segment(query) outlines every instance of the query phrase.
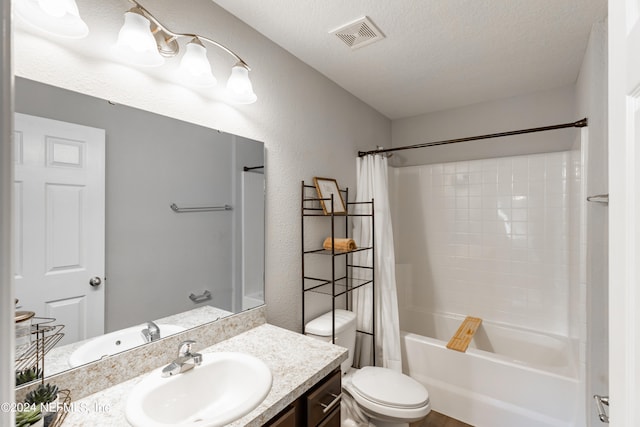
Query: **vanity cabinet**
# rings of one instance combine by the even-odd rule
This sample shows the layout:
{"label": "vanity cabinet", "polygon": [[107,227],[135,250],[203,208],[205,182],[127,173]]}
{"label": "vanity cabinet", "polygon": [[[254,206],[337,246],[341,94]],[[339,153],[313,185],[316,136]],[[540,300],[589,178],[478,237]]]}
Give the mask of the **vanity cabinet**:
{"label": "vanity cabinet", "polygon": [[296,427],[300,425],[298,421],[299,415],[298,401],[291,405],[284,410],[266,425],[270,427]]}
{"label": "vanity cabinet", "polygon": [[340,427],[341,376],[341,370],[338,368],[319,382],[280,413],[266,424],[266,426],[273,427]]}

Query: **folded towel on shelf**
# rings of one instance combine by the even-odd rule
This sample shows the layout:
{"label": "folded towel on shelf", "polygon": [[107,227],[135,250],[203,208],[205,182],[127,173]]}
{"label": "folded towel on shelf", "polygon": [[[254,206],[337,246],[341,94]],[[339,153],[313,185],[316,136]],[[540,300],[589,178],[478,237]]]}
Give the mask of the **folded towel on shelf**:
{"label": "folded towel on shelf", "polygon": [[335,247],[335,251],[342,252],[348,252],[357,249],[357,246],[354,240],[350,238],[337,238],[333,239],[333,246],[331,237],[327,237],[323,243],[323,248],[327,250],[331,250],[334,245]]}

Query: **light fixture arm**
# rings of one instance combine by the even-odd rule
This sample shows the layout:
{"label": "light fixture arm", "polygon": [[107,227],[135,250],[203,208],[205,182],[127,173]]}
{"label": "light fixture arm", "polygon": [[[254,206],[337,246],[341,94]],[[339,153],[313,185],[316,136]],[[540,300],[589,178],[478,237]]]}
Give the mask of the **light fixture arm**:
{"label": "light fixture arm", "polygon": [[225,51],[229,54],[234,57],[237,62],[251,72],[251,69],[245,61],[235,53],[223,45],[213,40],[203,36],[192,34],[179,34],[179,36],[193,37],[197,37],[199,40],[204,41],[216,46],[221,49]]}
{"label": "light fixture arm", "polygon": [[137,0],[129,0],[138,10],[158,28],[167,35],[171,37],[165,41],[168,43],[177,39],[187,37],[191,39],[196,38],[202,41],[205,41],[217,47],[226,52],[234,58],[238,64],[235,65],[241,65],[250,71],[251,69],[245,61],[237,54],[225,46],[209,38],[197,34],[181,33],[173,32],[164,25],[142,5]]}

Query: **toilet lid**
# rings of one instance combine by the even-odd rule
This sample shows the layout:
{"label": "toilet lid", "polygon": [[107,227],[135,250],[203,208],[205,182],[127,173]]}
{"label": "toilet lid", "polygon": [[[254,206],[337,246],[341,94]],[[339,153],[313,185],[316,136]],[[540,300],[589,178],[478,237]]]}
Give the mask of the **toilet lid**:
{"label": "toilet lid", "polygon": [[367,399],[382,405],[400,408],[417,408],[426,405],[429,399],[428,393],[424,386],[415,380],[406,375],[387,368],[375,367],[364,367],[355,372],[351,382],[353,389]]}

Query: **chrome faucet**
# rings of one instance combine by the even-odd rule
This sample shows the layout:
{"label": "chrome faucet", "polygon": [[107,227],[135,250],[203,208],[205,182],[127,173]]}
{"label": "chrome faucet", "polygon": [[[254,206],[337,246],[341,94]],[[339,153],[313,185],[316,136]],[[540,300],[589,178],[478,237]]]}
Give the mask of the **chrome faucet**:
{"label": "chrome faucet", "polygon": [[187,340],[180,344],[178,352],[178,357],[168,365],[163,368],[162,373],[162,377],[167,377],[182,373],[192,369],[202,363],[202,355],[199,353],[192,353],[192,346],[196,342],[192,340]]}
{"label": "chrome faucet", "polygon": [[147,343],[155,341],[161,338],[160,334],[160,330],[158,326],[152,321],[147,321],[147,327],[141,331],[143,338]]}

